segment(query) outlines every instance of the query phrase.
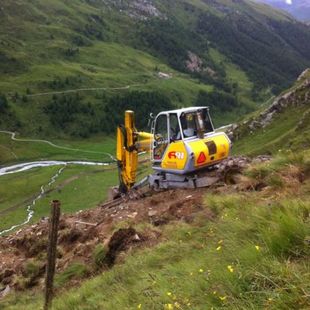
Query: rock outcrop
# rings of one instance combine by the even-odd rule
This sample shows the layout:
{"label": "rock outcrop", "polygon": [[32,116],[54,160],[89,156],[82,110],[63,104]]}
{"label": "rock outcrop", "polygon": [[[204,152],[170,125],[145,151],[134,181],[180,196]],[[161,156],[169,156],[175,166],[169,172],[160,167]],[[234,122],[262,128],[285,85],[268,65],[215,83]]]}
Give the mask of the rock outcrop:
{"label": "rock outcrop", "polygon": [[104,0],[103,2],[108,6],[116,8],[121,12],[125,14],[126,14],[132,18],[140,20],[146,20],[151,17],[158,17],[163,18],[164,16],[155,5],[152,0],[136,0],[132,1],[114,0]]}
{"label": "rock outcrop", "polygon": [[297,84],[293,88],[277,97],[269,107],[257,116],[251,119],[240,124],[235,124],[229,125],[227,129],[227,133],[232,140],[237,139],[241,136],[243,132],[252,132],[260,128],[264,128],[270,124],[278,114],[282,112],[287,108],[291,106],[296,106],[310,104],[310,69],[307,69],[301,74],[297,80]]}

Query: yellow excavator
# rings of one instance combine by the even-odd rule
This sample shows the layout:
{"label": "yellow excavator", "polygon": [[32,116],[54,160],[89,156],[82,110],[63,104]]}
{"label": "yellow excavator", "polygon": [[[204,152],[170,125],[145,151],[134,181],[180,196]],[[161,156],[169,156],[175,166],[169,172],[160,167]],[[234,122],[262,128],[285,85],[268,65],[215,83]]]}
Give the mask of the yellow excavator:
{"label": "yellow excavator", "polygon": [[[208,107],[189,107],[175,110],[160,112],[152,122],[151,129],[151,133],[137,131],[135,124],[134,111],[125,111],[125,123],[117,128],[117,161],[119,172],[119,192],[124,194],[136,187],[147,184],[155,190],[175,188],[190,188],[205,187],[214,184],[214,177],[208,176],[208,171],[229,156],[231,146],[231,142],[227,135],[223,132],[215,132],[213,124],[210,116]],[[150,151],[152,166],[154,173],[149,175],[141,182],[137,185],[136,180],[139,152]]]}

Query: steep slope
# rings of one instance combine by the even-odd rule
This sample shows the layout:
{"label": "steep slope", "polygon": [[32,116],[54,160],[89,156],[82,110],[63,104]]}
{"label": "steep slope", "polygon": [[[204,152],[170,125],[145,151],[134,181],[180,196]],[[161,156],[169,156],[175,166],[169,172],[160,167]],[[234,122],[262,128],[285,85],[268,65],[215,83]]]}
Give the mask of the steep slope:
{"label": "steep slope", "polygon": [[209,92],[215,89],[233,95],[237,103],[223,120],[221,111],[215,111],[218,125],[235,120],[243,114],[256,108],[254,102],[266,97],[266,90],[277,92],[288,85],[306,67],[310,65],[310,32],[308,27],[291,19],[284,14],[247,1],[209,1],[205,0],[168,2],[159,0],[113,1],[109,0],[75,1],[20,1],[2,3],[0,10],[0,71],[2,75],[0,89],[6,96],[6,116],[2,121],[1,128],[20,130],[31,135],[70,135],[85,137],[98,132],[113,130],[106,107],[115,103],[116,94],[125,102],[129,102],[131,97],[138,98],[143,107],[150,96],[164,102],[161,108],[172,105],[184,106],[196,103],[199,91]]}
{"label": "steep slope", "polygon": [[[308,150],[297,155],[290,153],[279,156],[271,160],[267,157],[260,157],[253,160],[244,157],[227,160],[227,167],[233,162],[231,171],[227,170],[226,183],[220,182],[215,188],[190,190],[174,190],[158,193],[139,200],[123,202],[120,206],[105,209],[100,207],[70,215],[63,215],[60,222],[57,264],[57,272],[55,278],[55,298],[52,309],[155,309],[162,310],[220,308],[253,309],[309,309],[309,300],[307,293],[309,282],[309,202],[310,171]],[[0,271],[0,307],[7,309],[39,309],[43,303],[44,268],[46,259],[45,251],[48,232],[46,218],[40,222],[7,237],[0,237],[0,246],[3,262]],[[236,165],[239,161],[242,165],[236,175]]]}
{"label": "steep slope", "polygon": [[310,149],[310,69],[306,69],[300,76],[295,84],[288,90],[284,92],[274,100],[271,106],[249,118],[248,120],[239,125],[233,126],[232,135],[235,141],[234,145],[235,149],[235,153],[250,154],[252,155],[264,153],[272,153],[292,151],[298,153],[305,149]]}

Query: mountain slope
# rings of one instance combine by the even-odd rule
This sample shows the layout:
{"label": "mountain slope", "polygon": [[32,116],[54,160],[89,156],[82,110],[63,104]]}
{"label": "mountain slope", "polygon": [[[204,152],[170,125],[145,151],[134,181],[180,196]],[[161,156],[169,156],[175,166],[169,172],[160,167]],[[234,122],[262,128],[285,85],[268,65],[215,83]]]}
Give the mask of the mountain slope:
{"label": "mountain slope", "polygon": [[[220,90],[233,95],[238,103],[226,116],[216,112],[215,117],[219,124],[232,121],[255,108],[255,103],[263,99],[271,88],[275,93],[285,87],[306,67],[310,65],[310,32],[308,27],[275,10],[269,10],[250,1],[211,1],[205,0],[168,2],[159,0],[113,1],[109,0],[73,1],[19,1],[2,3],[0,10],[0,70],[1,74],[0,91],[5,93],[11,109],[1,126],[25,132],[31,135],[70,135],[83,136],[104,131],[109,127],[109,120],[106,116],[105,107],[113,102],[116,92],[122,92],[125,102],[130,91],[138,91],[138,97],[147,98],[146,92],[159,93],[173,105],[182,106],[194,104],[200,91]],[[69,108],[70,116],[60,108],[65,105],[69,106],[78,101],[76,109]],[[66,95],[58,94],[64,91],[70,91]],[[50,93],[37,96],[32,96],[39,93]],[[57,117],[64,114],[64,119]],[[148,103],[143,99],[143,105]]]}
{"label": "mountain slope", "polygon": [[234,128],[233,135],[235,141],[234,148],[234,153],[253,155],[264,153],[271,153],[292,151],[297,154],[302,150],[310,148],[310,69],[306,69],[301,75],[296,82],[291,88],[284,92],[273,101],[272,105],[265,110],[255,114],[246,121]]}
{"label": "mountain slope", "polygon": [[[276,97],[270,106],[261,109],[234,129],[235,139],[233,147],[236,153],[253,155],[269,153],[273,156],[259,156],[252,158],[243,156],[227,159],[225,166],[225,178],[214,187],[194,190],[171,190],[131,201],[122,202],[121,206],[105,209],[101,207],[80,211],[96,204],[93,197],[85,199],[74,182],[70,187],[70,196],[82,201],[72,202],[72,198],[64,202],[63,212],[70,203],[72,210],[81,210],[75,214],[63,215],[61,220],[55,281],[56,292],[53,309],[188,309],[223,308],[250,309],[309,309],[308,291],[309,287],[309,241],[310,135],[310,69],[302,73],[294,85]],[[3,262],[0,272],[0,309],[38,309],[43,303],[44,266],[46,262],[47,222],[42,213],[41,221],[9,236],[0,238],[0,246]],[[88,174],[75,168],[74,176],[82,179],[78,184],[82,187],[88,186],[90,191],[95,191],[97,185],[99,197],[103,178],[96,169],[97,182],[90,181]],[[60,196],[74,179],[68,174],[54,183],[50,189],[52,194]],[[109,174],[109,182],[116,182],[114,171],[100,171]],[[38,184],[33,186],[38,188],[41,183],[36,170],[31,175]],[[23,186],[29,191],[29,175]],[[7,105],[2,97],[0,108],[5,109]],[[45,209],[51,197],[45,196]],[[21,177],[12,176],[19,185]],[[38,212],[44,212],[42,201],[42,208],[38,208]],[[4,204],[10,203],[4,199]]]}

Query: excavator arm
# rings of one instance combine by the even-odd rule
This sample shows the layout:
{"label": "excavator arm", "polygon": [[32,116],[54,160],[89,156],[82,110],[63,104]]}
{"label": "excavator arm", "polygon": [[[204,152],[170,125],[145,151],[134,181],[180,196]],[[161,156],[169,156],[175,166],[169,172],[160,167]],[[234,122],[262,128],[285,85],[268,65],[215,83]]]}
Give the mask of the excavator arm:
{"label": "excavator arm", "polygon": [[138,132],[135,127],[134,115],[134,111],[125,111],[125,121],[124,125],[120,125],[117,129],[117,161],[119,173],[119,189],[120,193],[126,193],[133,187],[136,182],[136,176],[138,164],[138,156],[139,152],[148,151],[150,150],[153,138],[152,134],[144,132]]}

